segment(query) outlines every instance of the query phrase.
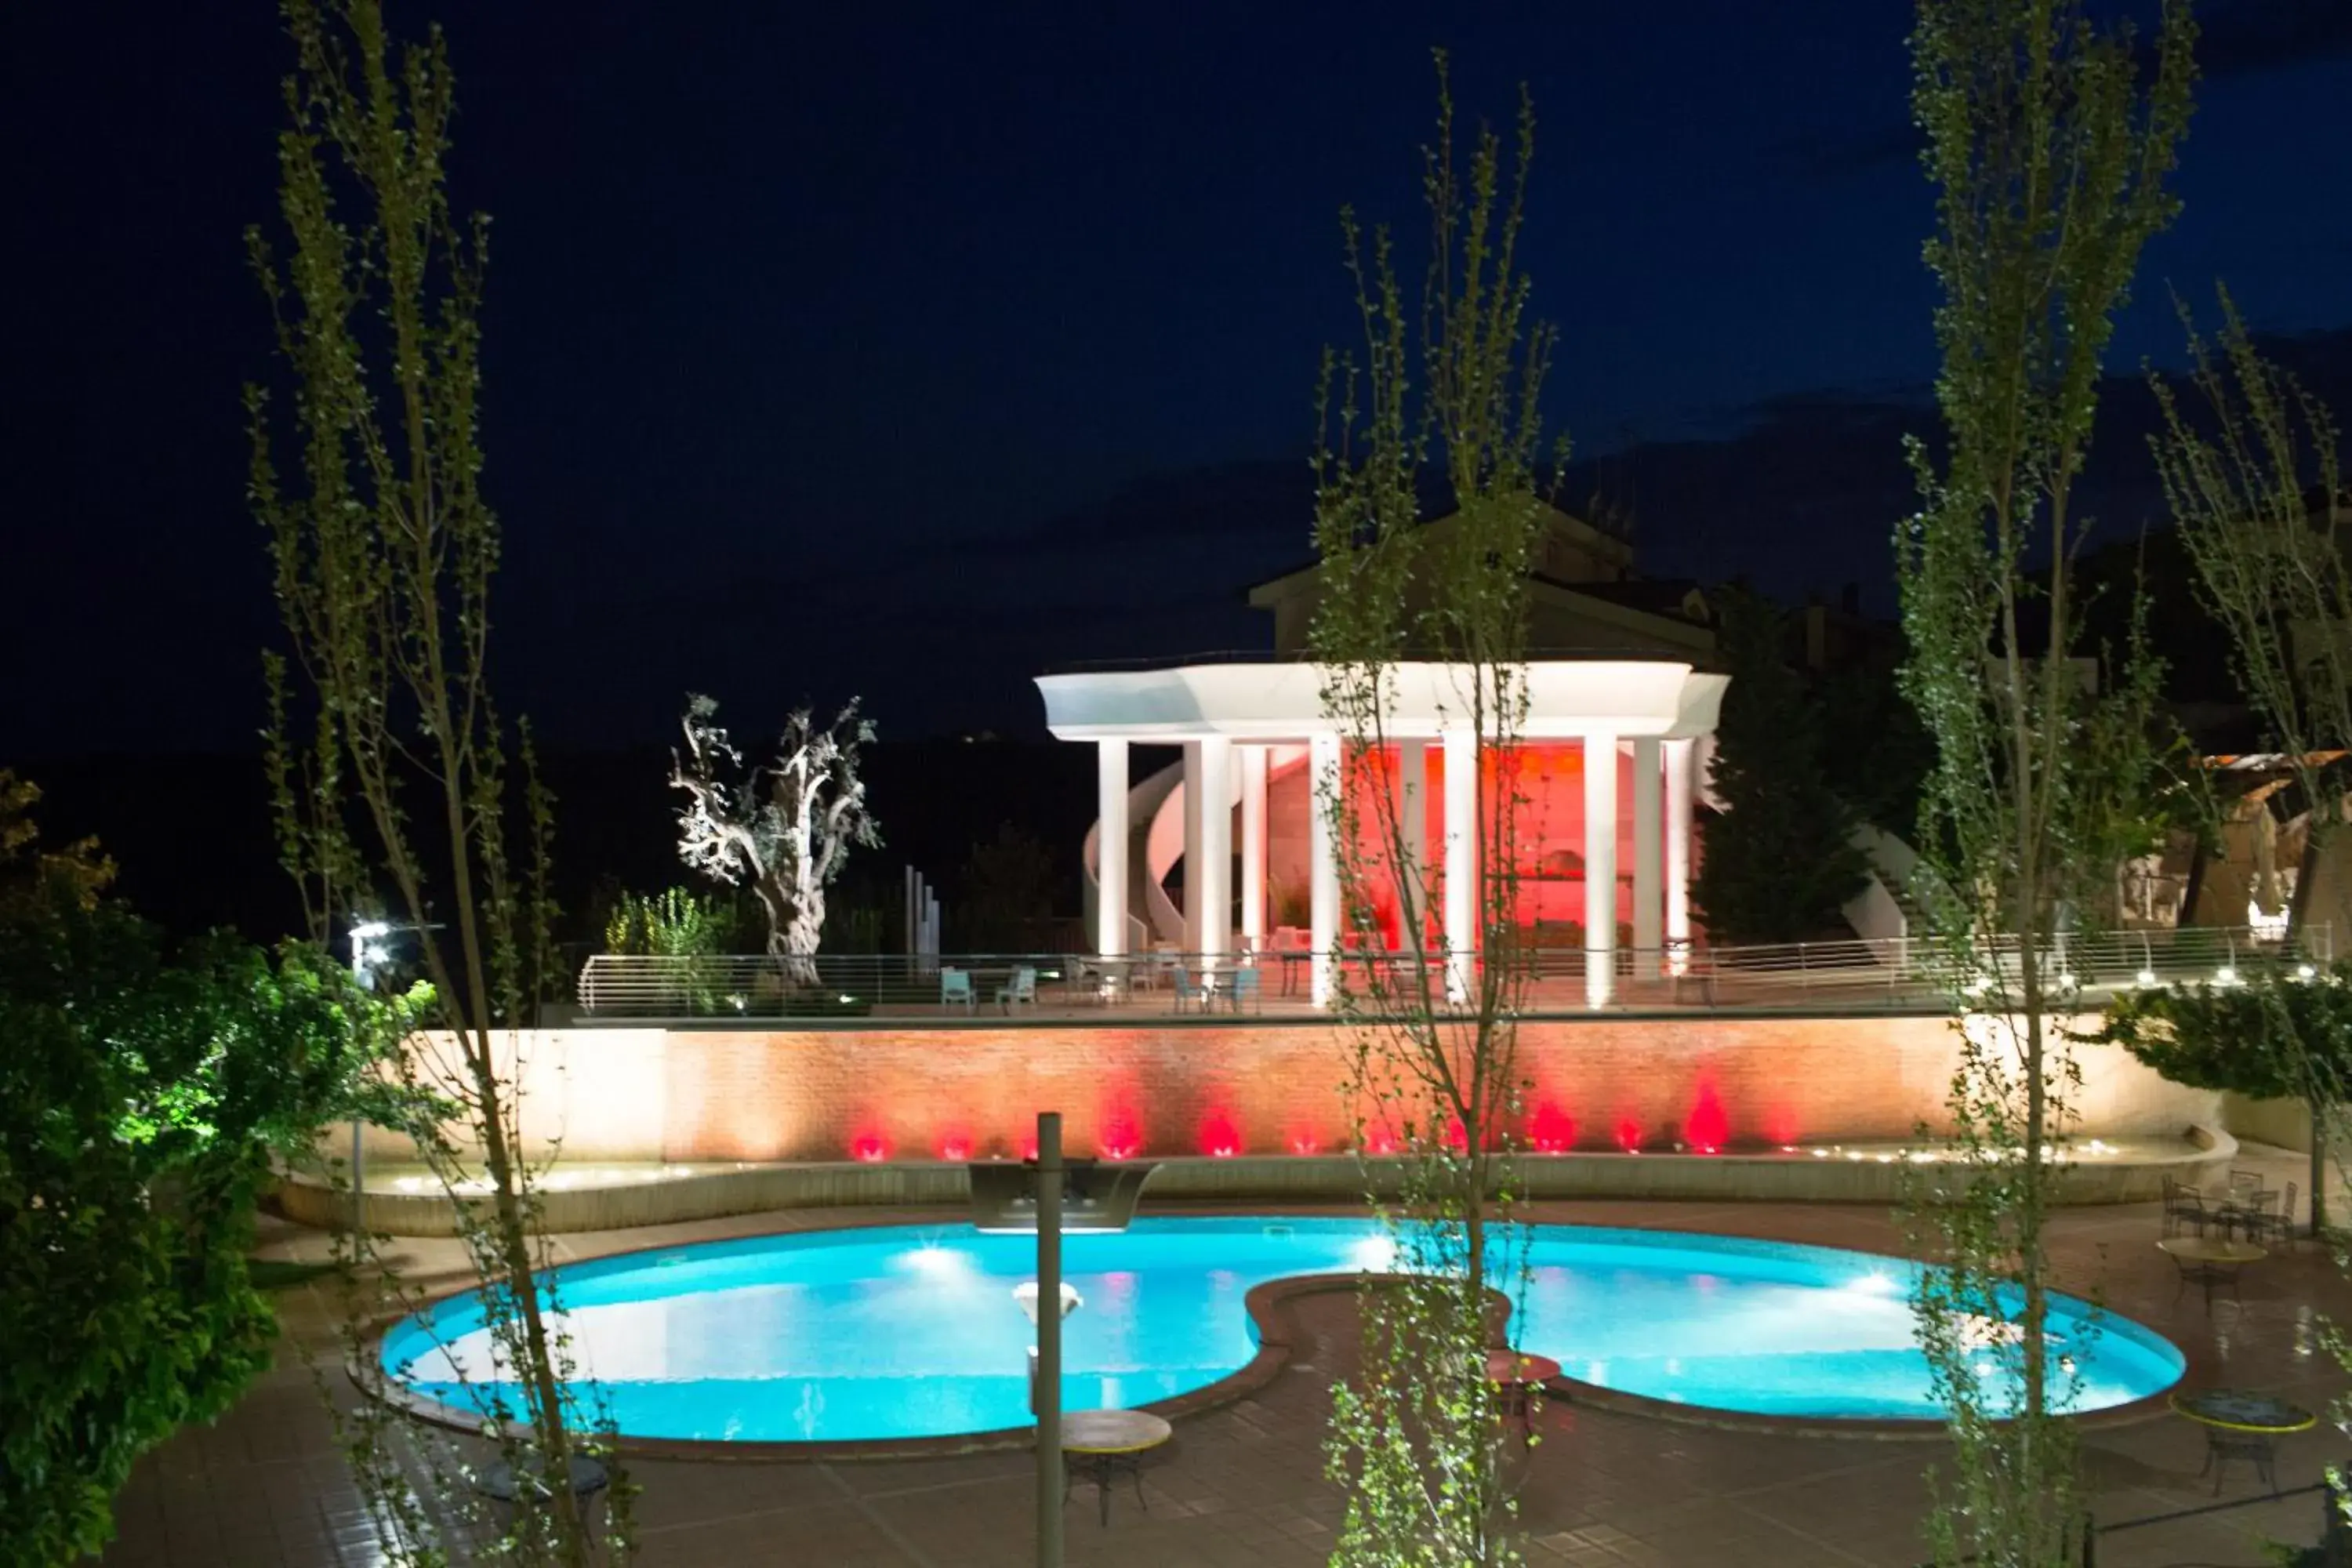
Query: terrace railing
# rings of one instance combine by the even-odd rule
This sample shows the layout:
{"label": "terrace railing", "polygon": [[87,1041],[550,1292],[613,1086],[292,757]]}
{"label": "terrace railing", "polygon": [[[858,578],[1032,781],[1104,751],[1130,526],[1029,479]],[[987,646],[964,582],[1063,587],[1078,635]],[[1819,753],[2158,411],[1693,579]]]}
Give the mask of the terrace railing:
{"label": "terrace railing", "polygon": [[[1022,1010],[1033,998],[1017,994],[1017,973],[1031,972],[1035,1006],[1056,1011],[1081,1006],[1305,1011],[1313,955],[1291,949],[1209,956],[1164,951],[1108,959],[1076,953],[817,954],[814,984],[769,955],[682,957],[593,955],[581,970],[576,994],[583,1014],[599,1019],[830,1017]],[[1617,951],[1609,1011],[1687,1009],[1742,1012],[1913,1011],[1947,1005],[1957,994],[1978,995],[1990,1006],[2017,991],[2021,945],[2007,939],[1965,953],[1930,938],[1903,938],[1789,944]],[[2277,941],[2243,927],[2105,931],[2052,942],[2041,953],[2042,972],[2091,1005],[2123,989],[2186,980],[2231,984],[2255,965],[2324,966],[2332,956],[2332,931],[2321,925]],[[1571,947],[1519,947],[1511,955],[1527,968],[1522,1010],[1528,1015],[1587,1013],[1584,952]],[[1344,985],[1360,992],[1376,977],[1404,980],[1416,955],[1351,948],[1339,956]],[[948,994],[943,970],[968,976],[971,1000]],[[1421,955],[1442,974],[1444,953]]]}

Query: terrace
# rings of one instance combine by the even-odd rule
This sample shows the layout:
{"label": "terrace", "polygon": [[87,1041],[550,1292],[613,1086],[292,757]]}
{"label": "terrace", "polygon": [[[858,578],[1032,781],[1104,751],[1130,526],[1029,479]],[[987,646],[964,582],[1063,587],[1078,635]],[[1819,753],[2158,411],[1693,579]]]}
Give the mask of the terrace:
{"label": "terrace", "polygon": [[[1171,947],[1138,956],[1094,953],[818,954],[816,986],[793,982],[782,960],[758,955],[678,957],[599,954],[587,960],[575,988],[580,1023],[709,1026],[790,1019],[798,1024],[872,1017],[900,1021],[1001,1023],[1003,1019],[1117,1026],[1217,1016],[1307,1021],[1330,1016],[1308,981],[1316,956],[1307,950],[1179,952]],[[1665,1013],[1792,1015],[1944,1012],[1972,982],[1945,947],[1923,937],[1774,945],[1615,950],[1604,997],[1593,1000],[1586,951],[1533,948],[1518,955],[1526,973],[1519,1014],[1528,1019]],[[2332,931],[2324,924],[2301,931],[2289,949],[2273,933],[2247,927],[2102,931],[2042,953],[2045,968],[2091,1005],[2119,990],[2179,981],[2231,981],[2249,960],[2291,955],[2317,967],[2332,958]],[[1349,989],[1360,994],[1374,966],[1387,984],[1412,987],[1413,965],[1444,971],[1445,954],[1342,950],[1333,963],[1352,973]],[[971,977],[971,1002],[942,999],[943,971]],[[1034,976],[1034,1000],[997,999],[1023,969]],[[1994,949],[2004,973],[2014,973],[2015,946]],[[1178,989],[1180,970],[1198,994]]]}

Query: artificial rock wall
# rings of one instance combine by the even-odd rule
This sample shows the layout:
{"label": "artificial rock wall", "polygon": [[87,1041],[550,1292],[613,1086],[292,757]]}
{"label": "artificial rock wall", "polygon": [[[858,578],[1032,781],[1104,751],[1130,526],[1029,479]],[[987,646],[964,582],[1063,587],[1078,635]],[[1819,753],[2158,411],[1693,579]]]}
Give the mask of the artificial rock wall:
{"label": "artificial rock wall", "polygon": [[[1349,1146],[1354,1121],[1341,1091],[1352,1039],[1347,1028],[1319,1021],[1166,1022],[1151,1025],[893,1026],[790,1030],[592,1028],[542,1031],[521,1039],[524,1137],[536,1148],[559,1137],[569,1159],[672,1162],[970,1159],[1023,1155],[1036,1110],[1060,1110],[1070,1152],[1109,1156],[1337,1152]],[[1940,1128],[1958,1041],[1944,1017],[1756,1018],[1696,1017],[1530,1021],[1519,1032],[1530,1133],[1542,1148],[1663,1150],[1677,1143],[1737,1149],[1907,1140],[1920,1122]],[[2179,1136],[2192,1123],[2219,1124],[2219,1096],[2172,1085],[2115,1047],[2080,1047],[2079,1136]],[[373,1152],[397,1159],[404,1150],[385,1134]]]}

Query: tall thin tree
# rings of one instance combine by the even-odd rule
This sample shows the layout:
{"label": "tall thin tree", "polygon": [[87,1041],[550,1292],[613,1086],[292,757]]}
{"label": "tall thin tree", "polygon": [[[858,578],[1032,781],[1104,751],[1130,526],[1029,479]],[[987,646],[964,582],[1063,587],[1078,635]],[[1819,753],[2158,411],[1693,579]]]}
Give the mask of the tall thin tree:
{"label": "tall thin tree", "polygon": [[[293,417],[279,427],[265,391],[249,388],[251,502],[268,533],[276,590],[301,689],[290,692],[285,659],[268,661],[281,846],[322,944],[358,900],[385,884],[431,991],[425,1024],[394,1059],[418,1117],[410,1130],[449,1192],[481,1282],[504,1378],[484,1416],[512,1463],[562,1478],[583,1449],[603,1447],[569,1371],[548,1285],[519,1111],[527,1011],[550,974],[549,799],[538,784],[526,731],[517,744],[491,698],[490,588],[501,558],[501,526],[483,493],[478,417],[481,305],[488,219],[456,214],[446,192],[455,84],[441,33],[395,50],[378,0],[286,0],[282,15],[297,51],[278,149],[285,254],[249,230],[250,258],[273,311]],[[595,1549],[571,1486],[524,1486],[504,1545],[509,1560],[583,1568]],[[391,1489],[377,1498],[386,1545],[428,1563],[443,1552],[388,1464],[361,1475]],[[488,1181],[487,1205],[461,1194],[477,1173]],[[280,444],[297,456],[297,479],[280,474]]]}
{"label": "tall thin tree", "polygon": [[[2352,500],[2344,489],[2337,426],[2330,410],[2291,374],[2260,352],[2227,289],[2221,289],[2219,341],[2209,343],[2180,305],[2192,360],[2190,406],[2162,376],[2149,376],[2163,416],[2163,429],[2150,439],[2169,510],[2194,566],[2199,597],[2230,637],[2242,686],[2301,786],[2306,823],[2305,866],[2317,867],[2346,819],[2347,790],[2334,754],[2352,748],[2352,572],[2344,554],[2344,529],[2352,523]],[[2323,1233],[2326,1214],[2328,1097],[2315,1093],[2309,1184],[2311,1233]],[[2299,880],[2295,896],[2299,923],[2315,919],[2311,887]],[[2298,1038],[2294,1011],[2273,1009],[2272,1027]]]}
{"label": "tall thin tree", "polygon": [[1938,875],[1920,889],[1959,962],[1961,1057],[1948,1106],[1970,1177],[1950,1176],[1924,1205],[1936,1245],[1916,1303],[1922,1337],[1956,1444],[1955,1477],[1939,1487],[1930,1530],[1939,1561],[2050,1568],[2064,1560],[2080,1506],[2072,1434],[2062,1420],[2071,1375],[2047,1334],[2051,1274],[2044,1247],[2056,1142],[2063,1134],[2075,1073],[2064,1025],[2073,987],[2061,950],[2064,932],[2113,882],[2152,776],[2147,728],[2154,669],[2147,661],[2085,681],[2073,566],[2089,522],[2073,504],[2092,433],[2102,361],[2144,245],[2176,212],[2167,184],[2190,111],[2192,25],[2185,0],[2165,0],[2152,83],[2140,86],[2130,37],[2093,28],[2073,0],[1920,0],[1913,36],[1914,104],[1938,201],[1925,258],[1939,283],[1941,453],[1916,440],[1909,449],[1923,506],[1897,534],[1904,619],[1913,649],[1903,681],[1937,746],[1920,815],[1923,856]]}
{"label": "tall thin tree", "polygon": [[[1549,516],[1540,490],[1565,451],[1545,446],[1538,404],[1557,336],[1527,318],[1531,285],[1516,268],[1535,121],[1522,89],[1516,157],[1507,171],[1500,137],[1482,129],[1465,166],[1457,163],[1445,57],[1439,53],[1437,138],[1423,155],[1431,253],[1421,296],[1408,305],[1385,227],[1365,237],[1351,210],[1341,215],[1346,254],[1365,338],[1362,360],[1327,353],[1321,388],[1316,523],[1322,591],[1310,637],[1340,751],[1313,781],[1337,860],[1340,912],[1351,942],[1327,956],[1338,1012],[1353,1026],[1352,1075],[1360,1149],[1399,1157],[1368,1166],[1368,1191],[1395,1247],[1397,1277],[1362,1295],[1363,1352],[1358,1374],[1337,1390],[1328,1459],[1350,1500],[1334,1563],[1493,1564],[1514,1561],[1512,1479],[1496,1446],[1495,1394],[1485,1376],[1495,1281],[1514,1287],[1525,1270],[1513,1239],[1510,1155],[1521,1091],[1515,1023],[1528,970],[1517,940],[1517,744],[1527,712],[1528,583]],[[1445,724],[1471,737],[1475,831],[1439,864],[1416,851],[1422,799],[1398,788],[1394,728],[1402,659],[1434,665]],[[1473,950],[1448,952],[1430,940],[1446,879],[1472,881]],[[1428,468],[1453,505],[1446,520],[1424,528],[1417,500]],[[1388,948],[1383,905],[1403,940],[1394,959],[1349,960]]]}

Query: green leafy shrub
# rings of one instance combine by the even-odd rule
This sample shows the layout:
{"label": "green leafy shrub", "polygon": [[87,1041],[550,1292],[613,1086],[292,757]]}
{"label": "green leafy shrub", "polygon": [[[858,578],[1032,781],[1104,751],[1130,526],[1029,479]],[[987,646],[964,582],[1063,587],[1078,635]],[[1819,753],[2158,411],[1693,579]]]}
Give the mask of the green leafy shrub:
{"label": "green leafy shrub", "polygon": [[608,918],[605,931],[606,951],[610,953],[679,957],[719,955],[732,951],[740,927],[732,905],[720,900],[676,887],[653,896],[622,892]]}
{"label": "green leafy shrub", "polygon": [[224,937],[169,954],[153,929],[117,906],[58,896],[0,912],[0,1561],[28,1565],[68,1563],[100,1548],[112,1533],[111,1501],[138,1458],[187,1422],[217,1417],[268,1363],[277,1325],[245,1262],[272,1152],[306,1150],[329,1117],[355,1109],[349,1085],[381,1032],[376,1010],[330,960],[296,947],[278,958]]}

